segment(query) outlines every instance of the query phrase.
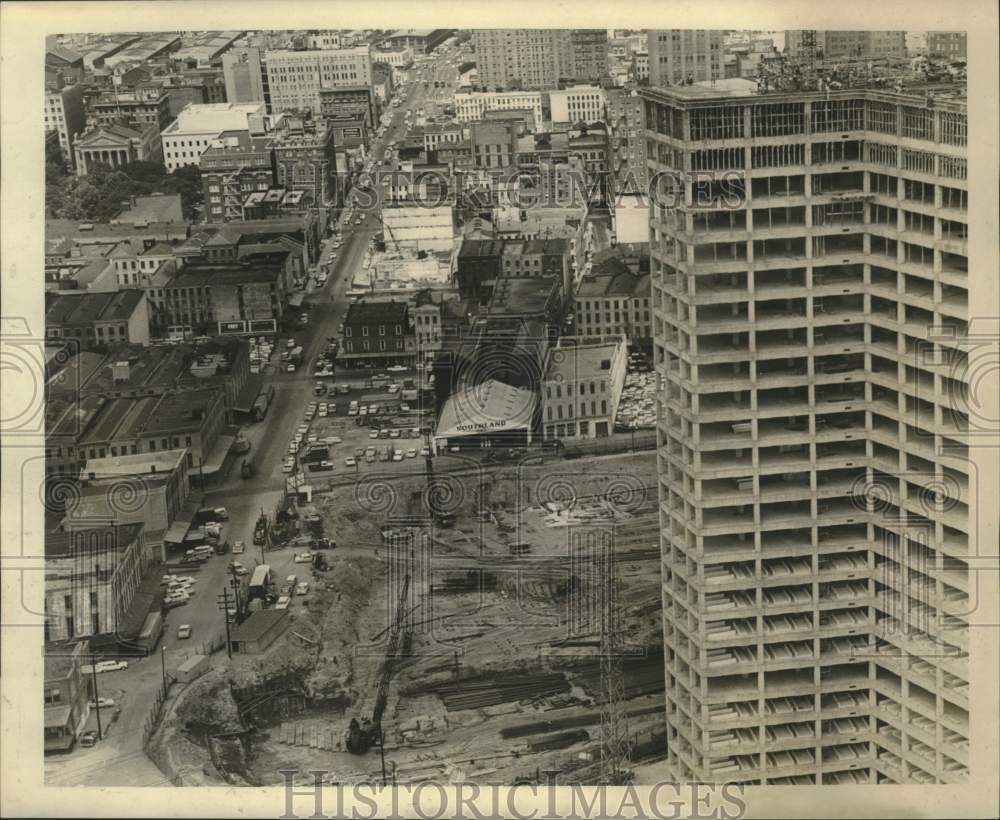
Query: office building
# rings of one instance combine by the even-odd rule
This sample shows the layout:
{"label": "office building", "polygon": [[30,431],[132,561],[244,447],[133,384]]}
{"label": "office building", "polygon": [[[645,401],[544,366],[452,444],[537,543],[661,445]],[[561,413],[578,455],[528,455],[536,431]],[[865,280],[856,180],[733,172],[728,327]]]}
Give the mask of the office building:
{"label": "office building", "polygon": [[266,52],[266,67],[270,96],[271,112],[278,113],[288,110],[309,110],[316,114],[321,110],[320,92],[325,89],[349,87],[370,87],[372,83],[372,60],[368,45],[351,48],[308,51],[274,50]]}
{"label": "office building", "polygon": [[45,92],[44,125],[46,132],[53,131],[58,134],[58,142],[64,159],[70,168],[75,163],[74,143],[76,138],[84,129],[86,122],[84,103],[84,87],[78,84],[64,87],[58,90]]}
{"label": "office building", "polygon": [[960,60],[967,59],[967,32],[928,31],[927,36],[927,53],[931,56],[945,57]]}
{"label": "office building", "polygon": [[600,87],[575,85],[568,88],[549,92],[550,116],[553,127],[559,124],[566,125],[589,124],[606,120],[606,104],[604,91]]}
{"label": "office building", "polygon": [[912,93],[859,89],[757,93],[755,84],[731,79],[726,90],[700,85],[644,90],[651,170],[680,175],[679,202],[651,214],[651,262],[655,359],[662,385],[658,423],[667,715],[667,762],[672,780],[758,784],[961,783],[969,780],[969,695],[970,527],[965,335],[969,316],[967,134],[965,88],[944,84]]}
{"label": "office building", "polygon": [[607,59],[608,49],[607,34],[605,30],[525,29],[478,29],[472,32],[480,87],[486,90],[523,89],[557,89],[561,82],[599,82],[607,76]]}
{"label": "office building", "polygon": [[270,136],[251,136],[247,130],[222,133],[217,140],[209,145],[198,159],[204,195],[206,221],[213,223],[239,221],[244,218],[244,204],[252,192],[265,192],[275,186],[275,176],[273,140]]}
{"label": "office building", "polygon": [[718,30],[675,29],[671,30],[651,30],[647,31],[649,85],[653,87],[723,79],[723,32]]}
{"label": "office building", "polygon": [[266,91],[267,75],[260,48],[251,47],[233,48],[221,56],[227,103],[255,103],[262,102],[269,103],[269,95]]}
{"label": "office building", "polygon": [[600,336],[625,335],[632,346],[648,348],[652,339],[652,319],[650,277],[648,273],[633,272],[620,258],[613,257],[594,264],[588,274],[582,277],[575,294],[573,311],[576,333],[581,336]]}
{"label": "office building", "polygon": [[175,120],[162,132],[162,145],[164,164],[169,172],[186,165],[198,165],[202,154],[209,146],[214,144],[224,132],[250,130],[252,120],[262,120],[265,113],[264,103],[221,103],[208,105],[188,105]]}
{"label": "office building", "polygon": [[102,93],[88,102],[88,120],[100,126],[107,126],[119,124],[141,131],[153,124],[160,133],[170,122],[170,103],[167,93],[159,86],[152,85],[134,89],[117,89],[113,92]]}
{"label": "office building", "polygon": [[515,91],[507,92],[485,91],[481,92],[455,93],[454,98],[456,113],[456,120],[461,123],[474,122],[485,118],[486,112],[493,111],[516,111],[529,110],[532,115],[532,131],[541,131],[543,124],[543,114],[542,93],[538,91]]}
{"label": "office building", "polygon": [[810,41],[814,43],[816,55],[825,58],[852,57],[893,58],[906,58],[905,31],[789,30],[785,33],[785,52],[790,56],[802,56],[810,49]]}

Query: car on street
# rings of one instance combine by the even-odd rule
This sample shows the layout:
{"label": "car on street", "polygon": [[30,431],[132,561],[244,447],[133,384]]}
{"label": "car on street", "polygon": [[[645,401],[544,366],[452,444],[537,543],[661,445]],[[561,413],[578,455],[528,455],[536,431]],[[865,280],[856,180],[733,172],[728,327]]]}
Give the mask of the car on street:
{"label": "car on street", "polygon": [[394,428],[389,431],[389,437],[393,439],[397,439],[401,437],[401,433],[400,429]]}
{"label": "car on street", "polygon": [[324,439],[324,443],[328,445],[333,445],[342,443],[342,438],[337,436],[331,436]]}
{"label": "car on street", "polygon": [[296,587],[296,594],[300,596],[307,595],[309,590],[309,586],[308,582],[300,582]]}
{"label": "car on street", "polygon": [[407,368],[401,365],[394,365],[387,368],[387,372],[406,372]]}
{"label": "car on street", "polygon": [[192,632],[192,626],[189,624],[182,624],[178,627],[177,634],[177,639],[190,639]]}
{"label": "car on street", "polygon": [[242,554],[245,550],[245,545],[244,541],[240,540],[236,540],[233,545],[232,550],[233,554]]}
{"label": "car on street", "polygon": [[320,469],[325,470],[331,470],[335,468],[332,462],[328,460],[324,460],[319,463]]}
{"label": "car on street", "polygon": [[291,601],[290,597],[286,595],[283,595],[278,598],[274,608],[277,610],[284,610],[288,609]]}
{"label": "car on street", "polygon": [[394,383],[390,383],[387,388],[389,393],[392,394],[399,392],[400,386]]}
{"label": "car on street", "polygon": [[379,430],[375,429],[371,429],[369,432],[369,438],[372,439],[378,439],[379,437]]}
{"label": "car on street", "polygon": [[289,363],[286,367],[286,372],[292,373],[296,371],[296,367],[293,363]]}
{"label": "car on street", "polygon": [[356,466],[356,461],[354,457],[349,456],[344,459],[345,466],[349,467]]}
{"label": "car on street", "polygon": [[303,552],[295,554],[294,559],[294,563],[310,563],[312,560],[312,553],[308,551]]}
{"label": "car on street", "polygon": [[285,461],[282,466],[282,474],[290,474],[294,471],[295,467],[294,462]]}
{"label": "car on street", "polygon": [[425,447],[421,448],[420,455],[424,457],[430,455],[430,451],[429,448]]}
{"label": "car on street", "polygon": [[417,454],[417,452],[415,448],[411,448],[406,451],[406,457],[409,458],[415,458]]}
{"label": "car on street", "polygon": [[94,667],[86,666],[81,667],[82,674],[93,674],[95,670],[98,674],[128,669],[128,663],[125,661],[114,661],[110,660],[98,662]]}
{"label": "car on street", "polygon": [[115,702],[112,698],[100,697],[99,698],[90,700],[89,703],[90,708],[96,708],[99,706],[101,708],[111,708],[115,706]]}
{"label": "car on street", "polygon": [[179,597],[167,597],[164,601],[164,605],[167,609],[186,605],[190,601],[190,596],[183,596]]}
{"label": "car on street", "polygon": [[94,730],[89,730],[82,733],[79,738],[81,747],[91,747],[95,745],[98,739],[98,733]]}
{"label": "car on street", "polygon": [[397,462],[403,460],[404,456],[403,451],[399,450],[394,450],[392,457],[392,461]]}
{"label": "car on street", "polygon": [[224,507],[218,507],[213,509],[213,514],[218,520],[222,521],[226,521],[229,517],[227,509]]}

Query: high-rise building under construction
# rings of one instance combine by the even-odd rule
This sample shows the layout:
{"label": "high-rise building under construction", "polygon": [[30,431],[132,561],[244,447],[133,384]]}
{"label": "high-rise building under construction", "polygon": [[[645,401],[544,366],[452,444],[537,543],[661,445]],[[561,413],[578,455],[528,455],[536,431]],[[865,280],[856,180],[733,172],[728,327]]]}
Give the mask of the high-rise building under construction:
{"label": "high-rise building under construction", "polygon": [[962,783],[969,775],[968,639],[970,527],[966,384],[968,312],[966,124],[964,89],[771,91],[736,80],[643,90],[650,178],[660,175],[660,197],[651,205],[651,264],[656,364],[661,381],[659,466],[669,769],[676,780],[759,784]]}

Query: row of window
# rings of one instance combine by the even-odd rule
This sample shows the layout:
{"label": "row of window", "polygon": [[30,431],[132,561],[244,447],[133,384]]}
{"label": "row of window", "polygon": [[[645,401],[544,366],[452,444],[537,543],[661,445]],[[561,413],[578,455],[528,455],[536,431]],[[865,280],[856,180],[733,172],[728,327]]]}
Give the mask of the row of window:
{"label": "row of window", "polygon": [[[353,341],[346,341],[344,344],[344,349],[346,353],[365,352],[371,352],[373,349],[370,342],[366,341],[361,341],[357,347]],[[403,345],[401,341],[397,340],[393,341],[391,348],[388,342],[379,340],[376,350],[381,351],[393,350],[398,351],[403,351]]]}
{"label": "row of window", "polygon": [[[547,405],[546,410],[546,420],[551,421],[555,418],[560,420],[564,418],[564,405],[560,405],[555,406],[556,413],[554,418],[553,414],[553,405]],[[606,399],[600,400],[600,415],[608,415],[608,403]],[[573,418],[575,406],[574,404],[565,405],[566,414],[565,418]],[[590,402],[590,416],[598,416],[596,400]],[[579,415],[583,416],[587,415],[587,402],[580,402],[579,409]]]}
{"label": "row of window", "polygon": [[[380,336],[386,335],[386,325],[379,325],[378,327]],[[369,327],[366,325],[362,327],[362,336],[369,337]],[[397,324],[395,326],[395,335],[402,335],[402,325]],[[353,336],[351,327],[345,327],[345,336],[349,337]]]}

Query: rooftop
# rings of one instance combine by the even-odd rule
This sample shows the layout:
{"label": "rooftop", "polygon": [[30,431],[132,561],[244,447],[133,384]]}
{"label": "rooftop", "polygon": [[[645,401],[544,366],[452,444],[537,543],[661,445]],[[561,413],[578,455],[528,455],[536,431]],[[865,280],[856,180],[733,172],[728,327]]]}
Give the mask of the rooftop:
{"label": "rooftop", "polygon": [[119,553],[139,538],[143,529],[143,524],[137,523],[106,527],[97,527],[85,530],[75,529],[69,532],[49,532],[45,534],[45,558],[71,557],[76,549],[89,554],[94,549],[93,545],[107,546]]}
{"label": "rooftop", "polygon": [[115,215],[114,220],[120,223],[134,224],[138,223],[183,221],[181,194],[167,194],[157,193],[151,195],[134,197],[128,206]]}
{"label": "rooftop", "polygon": [[244,130],[248,127],[247,117],[265,114],[265,103],[233,103],[227,102],[204,104],[188,103],[175,119],[163,132],[163,136],[177,136],[186,134],[221,133],[225,131]]}
{"label": "rooftop", "polygon": [[621,345],[625,344],[624,337],[616,343],[571,345],[564,343],[568,340],[563,340],[557,348],[550,351],[547,360],[544,379],[548,381],[570,382],[593,377],[610,370],[611,364]]}
{"label": "rooftop", "polygon": [[448,439],[507,430],[517,430],[532,427],[537,399],[533,390],[519,388],[491,379],[474,386],[456,391],[447,401],[442,409],[435,434],[436,437]]}
{"label": "rooftop", "polygon": [[80,473],[80,479],[95,481],[155,473],[170,473],[183,462],[186,454],[186,449],[176,449],[99,459],[89,459]]}
{"label": "rooftop", "polygon": [[46,325],[63,324],[84,324],[97,321],[118,321],[130,319],[145,296],[144,292],[137,290],[127,290],[113,293],[59,294],[47,296]]}
{"label": "rooftop", "polygon": [[164,395],[156,407],[155,415],[148,419],[144,429],[145,433],[165,432],[181,429],[188,429],[199,426],[210,408],[222,398],[220,388],[207,388],[200,390],[191,390]]}
{"label": "rooftop", "polygon": [[407,302],[390,301],[359,301],[350,305],[347,316],[344,321],[345,326],[351,324],[364,324],[383,323],[390,324],[407,323],[408,307]]}
{"label": "rooftop", "polygon": [[246,620],[232,628],[231,640],[238,642],[251,642],[259,639],[289,616],[288,610],[279,610],[271,609],[253,611]]}

